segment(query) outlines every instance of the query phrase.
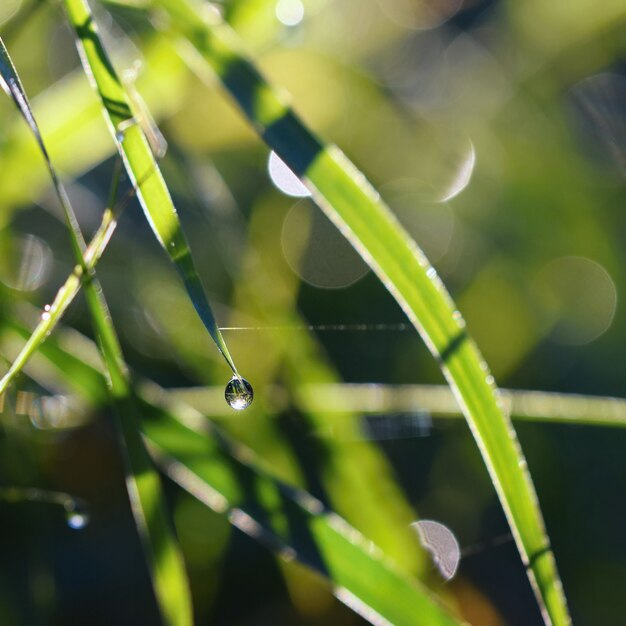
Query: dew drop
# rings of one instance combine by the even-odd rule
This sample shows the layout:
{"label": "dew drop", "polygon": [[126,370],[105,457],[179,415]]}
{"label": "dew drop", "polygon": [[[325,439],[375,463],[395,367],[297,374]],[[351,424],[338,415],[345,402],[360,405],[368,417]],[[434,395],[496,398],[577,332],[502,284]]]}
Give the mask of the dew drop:
{"label": "dew drop", "polygon": [[225,398],[230,407],[238,411],[245,409],[253,402],[253,388],[247,380],[234,376],[228,383],[225,389]]}
{"label": "dew drop", "polygon": [[90,521],[90,515],[87,507],[74,500],[70,500],[64,505],[66,513],[66,523],[71,529],[80,530],[86,527]]}

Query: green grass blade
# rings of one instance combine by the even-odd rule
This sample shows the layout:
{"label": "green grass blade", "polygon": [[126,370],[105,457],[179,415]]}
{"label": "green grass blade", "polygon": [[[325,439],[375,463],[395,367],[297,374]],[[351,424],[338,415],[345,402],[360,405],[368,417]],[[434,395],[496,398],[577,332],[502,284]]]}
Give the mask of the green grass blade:
{"label": "green grass blade", "polygon": [[67,222],[70,230],[70,238],[74,254],[84,270],[84,264],[82,260],[82,252],[85,246],[79,226],[74,213],[70,205],[66,192],[57,175],[50,158],[24,89],[7,50],[0,37],[0,84],[9,97],[11,97],[20,112],[26,121],[35,139],[44,158],[57,195],[61,204]]}
{"label": "green grass blade", "polygon": [[[137,416],[138,408],[132,394],[122,395],[118,386],[115,391],[116,395],[115,404],[120,416],[117,421],[121,432],[122,446],[128,470],[126,481],[134,517],[141,537],[157,599],[165,624],[175,626],[189,626],[192,622],[191,602],[181,554],[173,537],[164,505],[160,482],[148,455],[140,433],[140,424]],[[63,376],[74,390],[83,394],[90,402],[98,404],[105,401],[108,395],[107,390],[110,386],[101,373],[65,351],[51,340],[37,346],[37,352],[59,367]],[[34,335],[16,321],[7,318],[5,324],[29,343]],[[54,317],[55,322],[59,322],[60,314]]]}
{"label": "green grass blade", "polygon": [[101,99],[111,131],[132,181],[137,185],[139,198],[145,214],[158,240],[179,272],[197,312],[219,350],[234,373],[238,375],[236,367],[216,322],[211,308],[194,265],[189,246],[170,195],[145,135],[135,118],[126,89],[116,73],[100,40],[92,13],[84,0],[64,0],[69,19],[76,33],[81,58],[86,71]]}
{"label": "green grass blade", "polygon": [[[47,306],[42,313],[39,321],[35,328],[29,335],[25,344],[17,357],[12,363],[9,369],[0,381],[0,395],[4,393],[32,356],[54,329],[71,303],[79,292],[84,274],[83,268],[77,266],[58,291],[51,305]],[[84,257],[86,267],[88,271],[92,271],[105,249],[107,244],[117,225],[117,219],[112,210],[106,209],[101,224],[85,252]]]}
{"label": "green grass blade", "polygon": [[[116,148],[103,121],[101,105],[87,82],[82,67],[71,72],[39,94],[33,105],[35,118],[47,120],[46,144],[51,150],[56,168],[69,177],[82,174],[116,153]],[[6,137],[0,149],[0,187],[2,191],[2,211],[0,215],[0,228],[10,221],[13,211],[23,207],[42,194],[49,183],[49,175],[41,168],[33,168],[31,163],[39,158],[38,147],[24,127],[13,125],[7,129]],[[137,87],[156,119],[173,114],[182,104],[189,72],[172,49],[172,44],[160,36],[154,35],[145,42],[142,50],[145,69],[137,78]]]}
{"label": "green grass blade", "polygon": [[[382,553],[337,515],[323,508],[321,503],[304,491],[285,485],[257,469],[252,452],[212,428],[201,414],[179,401],[169,402],[167,392],[151,383],[139,384],[144,431],[153,453],[171,478],[208,506],[229,517],[231,523],[284,558],[294,558],[326,577],[339,599],[374,623],[391,623],[398,626],[456,626],[460,624],[424,587],[386,562]],[[44,344],[38,354],[53,368],[69,387],[92,402],[103,396],[104,379],[96,369],[62,347],[55,337]],[[15,320],[9,320],[10,327],[22,336],[28,332]]]}
{"label": "green grass blade", "polygon": [[189,0],[155,0],[155,4],[167,11],[175,28],[193,45],[225,86],[257,131],[268,144],[312,190],[315,200],[369,264],[406,313],[437,360],[462,409],[479,447],[507,517],[546,623],[561,626],[569,624],[570,618],[533,484],[511,422],[503,411],[493,381],[477,348],[468,335],[462,318],[433,268],[365,178],[336,147],[324,145],[300,120],[246,56],[236,35],[221,19],[217,13],[207,14],[202,3]]}
{"label": "green grass blade", "polygon": [[[26,120],[43,154],[67,222],[72,248],[79,266],[61,289],[55,300],[60,309],[50,307],[43,313],[41,322],[29,340],[25,349],[2,382],[5,386],[22,368],[37,346],[46,336],[76,294],[82,282],[106,369],[109,389],[114,402],[119,429],[127,466],[126,481],[132,511],[142,542],[158,605],[165,623],[172,626],[187,626],[193,622],[188,584],[181,555],[169,525],[159,478],[147,453],[140,434],[126,366],[102,290],[83,253],[85,243],[69,199],[50,159],[19,78],[6,49],[0,40],[0,72],[2,86],[15,103]],[[97,235],[90,262],[95,262],[98,251],[103,251],[116,223],[107,212]],[[111,194],[114,200],[118,183],[116,171]]]}
{"label": "green grass blade", "polygon": [[305,492],[283,485],[221,450],[212,439],[176,419],[171,411],[157,410],[153,407],[148,419],[144,421],[144,432],[162,460],[166,472],[179,484],[206,504],[228,514],[233,523],[287,558],[297,558],[331,580],[337,596],[373,623],[380,623],[380,617],[394,625],[421,624],[431,626],[458,623],[439,606],[418,583],[400,574],[384,562],[380,551],[371,549],[371,544],[337,515],[323,509],[321,503]]}

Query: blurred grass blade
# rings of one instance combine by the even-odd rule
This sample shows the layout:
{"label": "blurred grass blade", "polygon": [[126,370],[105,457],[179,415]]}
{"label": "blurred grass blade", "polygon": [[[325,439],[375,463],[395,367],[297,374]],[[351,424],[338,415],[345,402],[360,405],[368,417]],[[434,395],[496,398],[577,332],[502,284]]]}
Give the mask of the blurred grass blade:
{"label": "blurred grass blade", "polygon": [[[206,505],[227,516],[232,524],[284,558],[299,560],[328,579],[337,597],[374,624],[388,623],[400,626],[457,626],[461,624],[421,585],[386,562],[380,551],[340,517],[324,508],[320,502],[304,491],[283,484],[256,468],[253,453],[212,427],[203,415],[181,402],[171,402],[166,391],[151,383],[139,384],[141,411],[144,417],[143,429],[153,453],[170,477]],[[46,360],[47,367],[52,366],[66,385],[93,402],[103,396],[104,380],[97,370],[65,349],[55,338],[44,344],[38,354]],[[7,325],[22,336],[29,334],[16,320],[9,320]],[[69,346],[78,344],[73,332]]]}
{"label": "blurred grass blade", "polygon": [[[382,385],[348,384],[326,385],[303,385],[298,391],[298,404],[320,410],[342,412],[350,410],[363,414],[387,416],[393,421],[395,415],[406,416],[423,412],[434,417],[460,417],[459,405],[448,387],[441,385]],[[600,426],[626,427],[626,398],[591,396],[550,392],[502,389],[501,400],[507,412],[512,418],[522,421]],[[189,389],[195,396],[198,390]]]}
{"label": "blurred grass blade", "polygon": [[462,318],[433,268],[365,178],[335,146],[326,146],[306,128],[295,113],[265,80],[253,63],[243,54],[243,46],[232,29],[222,21],[218,12],[205,12],[206,4],[190,0],[154,0],[154,4],[166,10],[174,27],[191,43],[219,78],[264,140],[310,188],[317,203],[366,260],[406,313],[439,363],[461,406],[481,452],[506,514],[546,623],[561,626],[570,624],[570,617],[532,482],[511,422],[502,410],[492,378],[477,348],[468,335]]}
{"label": "blurred grass blade", "polygon": [[101,42],[91,11],[84,0],[64,0],[68,16],[77,36],[79,51],[86,73],[100,96],[112,134],[124,161],[131,180],[137,185],[140,202],[147,218],[158,240],[179,272],[197,312],[219,350],[234,373],[238,376],[236,367],[222,336],[194,265],[189,246],[170,195],[146,137],[132,110],[129,97],[123,84],[112,65]]}
{"label": "blurred grass blade", "polygon": [[[339,438],[345,435],[351,438],[356,436],[348,421],[348,428],[344,428],[344,416],[354,413],[378,419],[400,438],[421,437],[428,433],[430,418],[463,418],[458,404],[448,385],[395,385],[364,383],[314,383],[298,385],[293,389],[295,405],[302,411],[319,411],[332,416],[332,425],[315,431],[316,436]],[[552,424],[573,424],[587,426],[626,427],[626,398],[521,390],[501,389],[502,402],[514,420]],[[223,400],[223,388],[219,386],[170,389],[169,395],[188,404],[204,414],[220,417],[229,415]],[[272,415],[279,415],[286,405],[274,399],[283,397],[286,391],[283,387],[270,386],[258,393]],[[376,426],[368,422],[369,427],[362,436],[375,439]]]}
{"label": "blurred grass blade", "polygon": [[[5,91],[11,96],[29,125],[45,158],[58,197],[64,211],[73,250],[78,266],[58,293],[54,303],[45,310],[40,323],[28,340],[26,346],[1,383],[4,387],[21,369],[37,347],[46,337],[76,294],[82,282],[103,359],[106,365],[108,386],[113,399],[127,468],[126,483],[132,511],[143,546],[158,605],[167,626],[189,626],[192,621],[191,600],[182,558],[169,524],[159,477],[151,462],[141,437],[128,375],[121,349],[102,290],[96,279],[93,265],[103,250],[116,225],[111,211],[107,210],[88,258],[83,253],[85,243],[67,194],[52,164],[23,88],[6,49],[0,41],[0,73]],[[116,170],[112,186],[111,206],[116,198],[119,170]]]}
{"label": "blurred grass blade", "polygon": [[[340,517],[324,509],[320,502],[305,492],[286,486],[238,460],[237,456],[217,447],[215,440],[191,428],[174,417],[171,411],[153,405],[144,424],[144,431],[169,476],[193,495],[214,509],[228,514],[232,523],[286,558],[296,558],[329,578],[339,599],[347,603],[371,623],[388,623],[396,625],[421,624],[428,626],[457,623],[418,583],[400,574],[382,561],[382,553]],[[349,603],[347,595],[357,599],[357,604]],[[202,416],[197,415],[195,421],[201,424]]]}

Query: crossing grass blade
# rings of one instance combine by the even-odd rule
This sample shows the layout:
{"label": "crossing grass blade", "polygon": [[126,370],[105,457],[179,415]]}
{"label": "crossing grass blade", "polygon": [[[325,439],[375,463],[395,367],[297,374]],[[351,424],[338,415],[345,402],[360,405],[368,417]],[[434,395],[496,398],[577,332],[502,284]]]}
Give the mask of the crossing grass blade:
{"label": "crossing grass blade", "polygon": [[403,309],[437,360],[463,411],[495,486],[535,593],[546,625],[563,626],[570,623],[569,613],[538,503],[537,496],[512,424],[502,408],[493,380],[479,351],[467,332],[464,321],[433,268],[365,178],[337,147],[326,145],[309,130],[276,90],[271,87],[244,52],[244,47],[232,29],[221,20],[218,12],[206,12],[204,3],[192,0],[153,0],[153,5],[162,9],[169,15],[173,29],[189,41],[216,75],[262,138],[309,187],[316,202],[365,259]]}
{"label": "crossing grass blade", "polygon": [[[18,374],[64,312],[82,283],[103,359],[106,366],[108,387],[114,405],[127,468],[126,483],[132,511],[142,543],[158,606],[166,626],[189,626],[192,621],[191,599],[181,554],[173,535],[167,515],[159,477],[146,451],[138,426],[135,403],[121,349],[102,290],[97,281],[93,267],[115,228],[115,220],[111,210],[107,210],[92,246],[85,251],[85,243],[67,194],[52,164],[21,82],[4,44],[0,39],[0,83],[13,100],[30,127],[44,157],[56,192],[64,212],[77,267],[59,292],[54,302],[43,314],[40,324],[30,336],[24,349],[0,384],[4,390],[14,376]],[[116,172],[112,186],[111,205],[115,198],[119,180]]]}
{"label": "crossing grass blade", "polygon": [[[23,369],[30,358],[43,343],[54,329],[81,288],[84,271],[80,266],[76,266],[73,271],[58,291],[51,305],[42,312],[38,323],[28,337],[22,349],[0,381],[0,395],[4,393]],[[93,271],[117,225],[117,219],[112,210],[106,209],[101,224],[85,252],[84,259],[87,272]]]}
{"label": "crossing grass blade", "polygon": [[[304,491],[283,484],[258,469],[251,452],[210,425],[201,414],[182,402],[170,399],[168,393],[152,383],[138,383],[139,405],[143,418],[142,427],[151,452],[171,478],[195,497],[214,510],[227,516],[232,524],[283,558],[296,559],[327,579],[337,597],[372,623],[391,623],[398,626],[458,626],[462,624],[421,585],[386,562],[382,553],[339,516],[325,509],[320,502]],[[100,372],[63,346],[78,344],[74,337],[68,342],[60,342],[57,335],[41,347],[36,358],[45,360],[47,368],[53,368],[65,385],[91,402],[97,402],[103,396],[105,381]],[[5,326],[23,338],[29,333],[15,318],[6,320]]]}
{"label": "crossing grass blade", "polygon": [[84,0],[63,0],[71,24],[75,31],[80,55],[86,72],[101,99],[110,130],[123,159],[129,176],[138,189],[138,196],[147,219],[157,239],[181,275],[188,293],[199,316],[216,345],[235,375],[239,376],[238,372],[217,324],[194,264],[188,243],[170,195],[147,139],[136,118],[131,106],[129,95],[109,59],[100,39],[90,8]]}
{"label": "crossing grass blade", "polygon": [[[428,418],[458,419],[463,417],[456,400],[448,386],[419,384],[394,385],[363,383],[315,383],[294,386],[294,404],[304,411],[322,411],[333,416],[334,424],[330,427],[315,432],[321,436],[332,437],[344,435],[354,438],[355,434],[351,428],[342,428],[343,415],[352,413],[367,416],[378,417],[393,429],[393,423],[397,422],[403,438],[412,436],[406,430],[411,428],[413,417],[418,424],[423,416],[428,424]],[[501,389],[501,399],[514,421],[622,428],[626,427],[626,398],[559,393],[555,392]],[[223,388],[216,386],[171,389],[170,395],[192,406],[203,413],[219,417],[228,415],[227,407],[223,406]],[[273,397],[280,397],[286,390],[272,386],[265,390],[268,402]],[[279,404],[272,412],[278,414],[283,407]],[[418,427],[414,436],[424,436]],[[369,432],[365,437],[377,438]]]}

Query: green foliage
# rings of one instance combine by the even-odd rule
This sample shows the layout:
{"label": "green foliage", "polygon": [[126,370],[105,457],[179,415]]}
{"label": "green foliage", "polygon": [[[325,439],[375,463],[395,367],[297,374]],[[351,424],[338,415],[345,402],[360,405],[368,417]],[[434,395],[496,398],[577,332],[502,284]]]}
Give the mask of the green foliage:
{"label": "green foliage", "polygon": [[[181,555],[168,520],[159,477],[152,466],[139,432],[139,423],[136,418],[137,412],[120,346],[102,290],[96,278],[94,268],[116,225],[110,209],[106,209],[100,229],[84,254],[85,243],[67,194],[54,169],[21,84],[2,41],[0,39],[0,70],[7,93],[11,95],[29,125],[45,159],[66,218],[72,246],[78,266],[59,292],[53,303],[45,309],[40,323],[30,337],[25,347],[0,384],[0,394],[22,368],[59,320],[82,284],[85,288],[86,296],[107,374],[107,381],[116,412],[127,464],[127,487],[131,507],[144,548],[149,571],[153,581],[156,598],[166,624],[184,626],[191,623],[191,603]],[[111,198],[115,201],[119,172],[114,178]]]}
{"label": "green foliage", "polygon": [[[122,531],[117,547],[102,530],[124,508],[97,503],[117,477],[116,457],[100,432],[93,456],[66,476],[59,470],[66,439],[88,452],[90,434],[111,412],[120,440],[131,510],[149,575],[149,607],[165,624],[189,624],[241,606],[257,593],[269,607],[275,594],[259,584],[278,580],[290,608],[262,616],[277,622],[343,623],[346,610],[331,595],[372,623],[419,624],[503,623],[523,600],[522,584],[504,593],[469,568],[443,587],[413,526],[419,512],[448,519],[464,546],[495,525],[491,503],[497,493],[519,553],[507,555],[501,585],[527,571],[544,623],[562,626],[571,621],[540,508],[542,503],[576,614],[593,623],[615,621],[613,609],[586,592],[588,572],[599,571],[590,546],[579,544],[581,522],[571,511],[587,511],[582,463],[593,452],[569,452],[578,431],[568,424],[624,426],[624,400],[581,396],[583,389],[607,394],[615,371],[609,349],[621,332],[615,313],[623,265],[608,207],[619,196],[613,164],[623,167],[615,60],[623,53],[624,4],[561,3],[467,7],[439,27],[428,14],[399,2],[227,0],[217,9],[197,0],[63,0],[61,12],[32,0],[0,28],[30,94],[40,92],[32,107],[7,51],[0,46],[0,81],[28,124],[13,123],[8,100],[0,102],[0,216],[0,354],[8,363],[0,385],[0,505],[31,523],[28,507],[67,503],[28,495],[49,492],[94,504],[94,537],[112,553],[131,544]],[[331,294],[305,284],[307,265],[327,217],[376,275]],[[60,598],[73,595],[47,564],[44,547],[27,584],[0,573],[0,620],[20,624],[23,587],[39,623],[49,623]],[[281,197],[259,174],[266,159],[264,141],[311,191],[312,201]],[[575,91],[599,130],[593,159],[585,161],[569,131],[579,113],[561,111]],[[53,246],[54,278],[46,287],[23,287],[38,258],[19,238],[30,229]],[[230,350],[255,389],[255,403],[237,415],[223,401],[225,364],[238,376]],[[252,565],[228,523],[266,548],[279,567]],[[506,386],[564,388],[578,395],[498,390],[477,345]],[[65,227],[29,203],[50,204],[44,195],[50,179],[64,214]],[[474,439],[451,424],[428,431],[430,417],[462,415]],[[510,417],[544,424],[518,428],[540,493],[538,498]],[[327,246],[319,257],[337,274],[352,261]],[[70,54],[71,34],[49,34],[64,19],[70,23],[83,67]],[[596,429],[597,448],[620,443],[617,429]],[[96,219],[92,199],[110,184],[108,207]],[[147,220],[119,216],[136,196]],[[153,144],[160,136],[152,117],[164,126],[171,152]],[[370,428],[380,417],[395,428],[380,438]],[[191,496],[208,508],[192,525]],[[185,562],[169,521],[169,508],[178,526]],[[86,246],[73,205],[84,229],[99,224]],[[321,140],[318,131],[341,145],[366,176],[336,146]],[[37,545],[63,545],[53,524],[50,539]],[[415,432],[394,440],[409,419]],[[411,341],[414,326],[429,350]],[[304,580],[294,561],[316,574]],[[89,312],[95,344],[85,338]],[[302,8],[305,24],[288,24]],[[112,182],[105,160],[116,158]],[[60,179],[77,181],[68,195]],[[167,501],[155,464],[166,479]],[[605,333],[613,339],[586,346]],[[142,578],[129,566],[128,581]]]}
{"label": "green foliage", "polygon": [[362,175],[338,149],[323,146],[264,80],[252,63],[244,56],[233,32],[223,23],[212,23],[204,18],[199,5],[194,8],[191,2],[158,0],[171,16],[174,24],[209,64],[263,138],[299,176],[309,182],[316,201],[374,270],[421,334],[457,395],[492,478],[541,604],[546,608],[545,620],[557,625],[569,623],[569,616],[538,504],[537,497],[512,425],[499,404],[492,378],[476,347],[467,334],[464,321],[434,270]]}

